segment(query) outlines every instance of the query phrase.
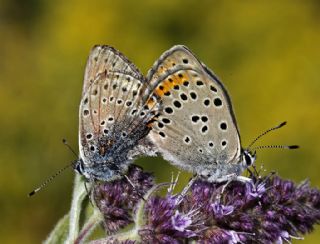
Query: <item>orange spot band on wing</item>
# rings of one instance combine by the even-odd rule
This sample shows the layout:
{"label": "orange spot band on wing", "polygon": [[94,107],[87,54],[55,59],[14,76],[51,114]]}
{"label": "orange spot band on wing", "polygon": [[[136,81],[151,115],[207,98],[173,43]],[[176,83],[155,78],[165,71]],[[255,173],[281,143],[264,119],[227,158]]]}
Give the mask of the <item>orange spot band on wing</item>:
{"label": "orange spot band on wing", "polygon": [[183,83],[183,77],[180,77],[176,75],[173,75],[158,85],[156,89],[155,90],[155,94],[160,97],[164,96],[165,93],[171,91],[175,85],[179,85]]}

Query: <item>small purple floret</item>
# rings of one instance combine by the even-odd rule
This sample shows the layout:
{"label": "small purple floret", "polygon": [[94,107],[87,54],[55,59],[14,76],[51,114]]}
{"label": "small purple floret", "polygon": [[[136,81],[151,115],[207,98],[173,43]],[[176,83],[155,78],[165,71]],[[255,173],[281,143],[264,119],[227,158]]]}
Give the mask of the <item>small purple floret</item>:
{"label": "small purple floret", "polygon": [[218,202],[215,202],[211,204],[211,206],[215,216],[218,217],[222,217],[228,215],[230,215],[234,210],[234,206],[230,205],[224,205]]}
{"label": "small purple floret", "polygon": [[177,230],[178,231],[182,232],[186,230],[191,224],[192,222],[191,217],[188,216],[180,213],[179,212],[177,209],[173,217],[171,217],[172,223],[173,228]]}

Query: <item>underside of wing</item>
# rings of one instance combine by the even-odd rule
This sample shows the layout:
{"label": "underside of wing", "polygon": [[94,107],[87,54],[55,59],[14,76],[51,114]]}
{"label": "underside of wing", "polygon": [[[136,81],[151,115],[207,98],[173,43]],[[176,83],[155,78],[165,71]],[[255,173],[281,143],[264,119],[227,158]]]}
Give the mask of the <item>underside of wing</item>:
{"label": "underside of wing", "polygon": [[122,153],[125,155],[129,150],[138,145],[138,141],[142,138],[146,136],[150,129],[147,125],[155,115],[156,107],[145,106],[141,99],[142,90],[145,79],[132,63],[116,50],[110,47],[104,46],[98,46],[93,49],[89,57],[85,78],[84,90],[80,105],[79,118],[79,133],[80,155],[88,166],[94,162],[99,163],[104,163],[106,157],[111,158]]}
{"label": "underside of wing", "polygon": [[93,82],[97,77],[100,74],[106,71],[116,71],[128,74],[142,81],[144,78],[143,76],[135,65],[127,59],[124,55],[114,48],[110,46],[104,45],[95,45],[92,49],[89,55],[86,66],[85,70],[83,86],[82,95],[86,92],[88,88]]}
{"label": "underside of wing", "polygon": [[147,92],[154,95],[161,103],[161,110],[160,115],[157,120],[153,125],[152,130],[149,135],[150,138],[163,154],[166,159],[177,165],[190,171],[192,171],[199,166],[210,165],[223,162],[227,163],[232,162],[240,155],[240,140],[231,102],[226,90],[216,76],[210,71],[184,46],[176,46],[164,53],[149,72],[148,77],[150,89],[154,92]]}

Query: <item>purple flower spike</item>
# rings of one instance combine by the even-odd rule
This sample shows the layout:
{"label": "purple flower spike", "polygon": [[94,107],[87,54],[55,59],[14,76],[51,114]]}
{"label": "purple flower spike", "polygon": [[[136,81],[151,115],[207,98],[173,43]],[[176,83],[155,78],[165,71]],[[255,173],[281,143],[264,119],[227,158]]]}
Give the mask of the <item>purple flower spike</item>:
{"label": "purple flower spike", "polygon": [[[246,183],[236,181],[230,182],[227,186],[222,183],[210,183],[199,179],[195,181],[185,196],[173,195],[171,190],[165,197],[157,196],[155,192],[149,192],[145,200],[139,199],[130,184],[124,180],[104,184],[95,188],[95,199],[105,218],[105,227],[108,232],[114,231],[130,223],[134,223],[133,233],[136,233],[134,240],[139,243],[185,243],[191,241],[199,243],[231,243],[277,243],[290,242],[292,238],[300,239],[299,235],[305,234],[313,230],[314,225],[320,223],[320,193],[318,189],[312,189],[307,181],[296,186],[292,181],[284,180],[277,176],[271,175],[264,177],[253,175],[253,181]],[[128,175],[131,181],[136,185],[140,194],[144,194],[152,185],[152,179],[150,175],[142,172],[140,168],[135,168]],[[135,211],[136,203],[140,200],[139,210]],[[130,232],[125,240],[129,241],[133,234]],[[132,216],[138,212],[140,216]]]}

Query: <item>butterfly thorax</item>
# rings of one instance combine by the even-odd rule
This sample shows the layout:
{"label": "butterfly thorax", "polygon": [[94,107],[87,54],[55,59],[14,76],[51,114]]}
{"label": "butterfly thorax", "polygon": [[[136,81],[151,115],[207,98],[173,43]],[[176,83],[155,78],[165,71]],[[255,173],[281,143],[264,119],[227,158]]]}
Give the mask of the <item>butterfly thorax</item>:
{"label": "butterfly thorax", "polygon": [[136,155],[140,155],[135,151],[139,151],[138,145],[141,145],[137,142],[149,132],[149,129],[145,127],[136,127],[127,134],[121,133],[120,128],[115,127],[110,136],[100,136],[97,141],[93,141],[93,147],[85,147],[83,151],[86,155],[78,161],[78,165],[75,166],[76,171],[84,176],[88,179],[93,179],[105,181],[109,181],[121,177],[122,173],[126,172],[129,164],[134,160]]}
{"label": "butterfly thorax", "polygon": [[137,144],[136,140],[135,140],[129,136],[126,138],[122,138],[120,135],[119,138],[107,138],[103,137],[95,143],[96,147],[92,151],[90,150],[94,148],[88,148],[84,151],[86,156],[80,159],[75,167],[76,171],[84,176],[89,179],[93,179],[97,180],[108,181],[118,178],[120,176],[119,172],[126,172],[128,166],[134,158],[129,157],[135,149],[135,145]]}
{"label": "butterfly thorax", "polygon": [[252,153],[248,150],[242,150],[239,156],[234,158],[230,161],[226,163],[225,161],[218,161],[212,162],[206,166],[206,164],[202,164],[197,168],[195,169],[199,176],[204,178],[211,182],[221,182],[226,181],[241,175],[243,171],[253,164],[256,158],[255,153]]}

